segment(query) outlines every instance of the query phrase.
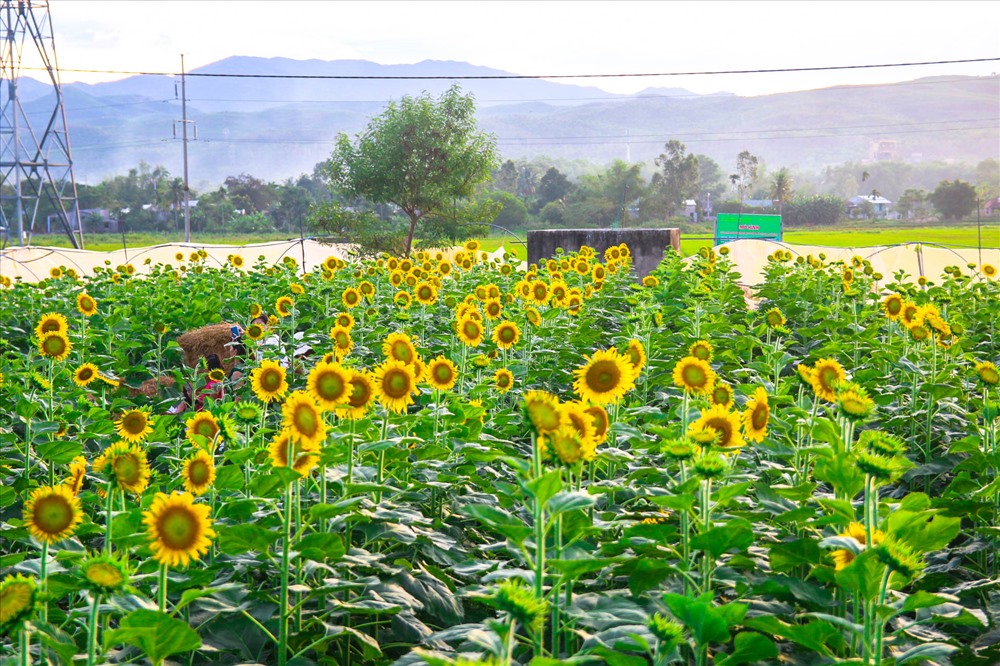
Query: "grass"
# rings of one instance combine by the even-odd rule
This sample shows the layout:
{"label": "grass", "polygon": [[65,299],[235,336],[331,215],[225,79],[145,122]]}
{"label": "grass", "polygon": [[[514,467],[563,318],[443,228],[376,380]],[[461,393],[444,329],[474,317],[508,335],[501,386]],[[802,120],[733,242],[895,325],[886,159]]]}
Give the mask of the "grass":
{"label": "grass", "polygon": [[[976,247],[980,232],[974,223],[964,222],[951,225],[917,226],[891,222],[874,222],[863,226],[856,222],[837,226],[787,231],[784,237],[786,243],[840,247],[861,247],[877,245],[890,245],[908,242],[924,242],[956,247]],[[239,245],[286,240],[290,237],[282,233],[260,234],[214,234],[202,233],[192,235],[192,243]],[[490,253],[502,246],[520,260],[527,260],[527,247],[509,236],[481,238],[482,249]],[[86,249],[104,252],[119,249],[123,246],[121,236],[109,234],[92,234],[85,237]],[[128,247],[141,247],[179,241],[174,234],[136,233],[125,236]],[[981,224],[982,247],[1000,247],[1000,220],[988,219]],[[688,256],[697,252],[699,248],[711,246],[713,241],[702,234],[686,238],[682,233],[681,250],[683,255]],[[50,235],[34,234],[32,243],[40,246],[71,247],[65,235]]]}

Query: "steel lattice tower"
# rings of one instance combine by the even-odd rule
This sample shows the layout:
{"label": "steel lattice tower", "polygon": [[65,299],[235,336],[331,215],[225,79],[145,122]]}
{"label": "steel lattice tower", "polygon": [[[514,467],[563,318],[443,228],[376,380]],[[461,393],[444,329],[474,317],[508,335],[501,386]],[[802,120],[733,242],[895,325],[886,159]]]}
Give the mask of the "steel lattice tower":
{"label": "steel lattice tower", "polygon": [[[83,248],[82,228],[71,156],[69,139],[48,0],[0,0],[0,153],[0,222],[10,233],[16,228],[19,243],[24,244],[25,232],[32,233],[40,213],[56,216],[75,247]],[[18,94],[18,79],[23,66],[46,73],[55,95],[31,101],[30,118]]]}

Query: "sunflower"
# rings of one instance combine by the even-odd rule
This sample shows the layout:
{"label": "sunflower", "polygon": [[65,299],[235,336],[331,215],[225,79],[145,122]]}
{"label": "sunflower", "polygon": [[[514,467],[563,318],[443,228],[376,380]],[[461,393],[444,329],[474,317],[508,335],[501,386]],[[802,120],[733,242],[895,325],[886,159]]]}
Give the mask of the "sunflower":
{"label": "sunflower", "polygon": [[747,402],[746,407],[741,417],[744,435],[748,440],[761,443],[767,435],[767,427],[770,415],[767,391],[761,387],[757,387],[751,399]]}
{"label": "sunflower", "polygon": [[898,320],[902,314],[904,302],[902,296],[894,293],[888,295],[882,302],[882,308],[887,318],[894,321]]}
{"label": "sunflower", "polygon": [[376,369],[375,376],[376,400],[389,410],[397,413],[404,412],[409,404],[413,403],[412,395],[416,389],[415,380],[412,369],[400,361],[388,360]]}
{"label": "sunflower", "polygon": [[76,307],[82,316],[89,317],[97,313],[97,303],[95,299],[85,292],[82,292],[76,296]]}
{"label": "sunflower", "polygon": [[292,298],[288,296],[281,296],[276,300],[275,307],[275,311],[277,315],[283,318],[291,315],[294,302]]}
{"label": "sunflower", "polygon": [[[852,538],[856,541],[863,547],[867,547],[867,536],[865,527],[862,523],[856,522],[850,522],[845,532],[838,534],[838,536]],[[832,556],[835,563],[835,569],[839,571],[845,568],[854,560],[856,556],[853,551],[846,549],[832,551]],[[873,547],[878,545],[884,540],[885,536],[883,532],[879,530],[875,530],[872,535]]]}
{"label": "sunflower", "polygon": [[596,351],[583,366],[575,370],[574,391],[584,400],[602,405],[617,402],[630,390],[634,387],[635,375],[627,357],[620,354],[612,347],[611,349]]}
{"label": "sunflower", "polygon": [[37,343],[40,354],[55,361],[61,361],[67,358],[72,349],[72,345],[66,334],[59,332],[50,332],[39,338]]}
{"label": "sunflower", "polygon": [[291,435],[286,429],[277,435],[269,447],[269,456],[273,467],[289,467],[289,450],[291,446],[294,458],[291,467],[301,475],[305,476],[318,465],[319,455],[319,446],[306,446],[301,444],[297,445],[293,444]]}
{"label": "sunflower", "polygon": [[466,251],[474,254],[480,249],[481,245],[477,240],[471,239],[465,242],[464,247]]}
{"label": "sunflower", "polygon": [[23,521],[30,534],[40,541],[50,544],[61,541],[71,536],[82,521],[83,515],[80,500],[64,485],[38,487],[33,491],[23,508]]}
{"label": "sunflower", "polygon": [[587,462],[593,461],[596,457],[596,444],[592,438],[583,437],[575,428],[568,424],[564,424],[556,430],[539,437],[539,445],[543,453],[550,451],[564,464],[571,465],[582,461]]}
{"label": "sunflower", "polygon": [[196,561],[207,552],[215,535],[208,505],[196,504],[191,494],[174,491],[169,496],[158,492],[149,509],[142,514],[154,559],[161,564],[168,566],[187,566],[192,560]]}
{"label": "sunflower", "polygon": [[498,320],[502,313],[503,306],[499,298],[489,298],[484,302],[483,309],[485,316],[492,321]]}
{"label": "sunflower", "polygon": [[728,409],[731,408],[734,402],[734,393],[732,387],[728,384],[724,382],[719,382],[714,385],[709,396],[711,404],[722,406]]}
{"label": "sunflower", "polygon": [[350,420],[357,420],[363,418],[367,413],[372,403],[375,389],[372,376],[366,371],[352,371],[350,381],[352,390],[348,402],[336,411],[339,418]]}
{"label": "sunflower", "polygon": [[308,447],[318,447],[327,437],[327,425],[323,419],[321,410],[311,395],[304,391],[295,391],[289,395],[282,406],[283,426],[288,432],[297,446]]}
{"label": "sunflower", "polygon": [[286,378],[286,371],[276,361],[264,360],[259,367],[251,370],[251,386],[254,393],[261,401],[266,403],[278,400],[287,393],[289,387]]}
{"label": "sunflower", "polygon": [[977,374],[982,382],[987,385],[994,386],[1000,382],[1000,373],[999,373],[996,365],[991,362],[986,361],[982,362],[977,362],[974,367]]}
{"label": "sunflower", "polygon": [[785,325],[786,319],[781,310],[775,307],[768,310],[765,316],[767,324],[770,328],[776,328]]}
{"label": "sunflower", "polygon": [[426,378],[428,383],[433,389],[440,390],[450,390],[457,383],[458,377],[458,370],[454,363],[443,355],[439,355],[430,362],[426,371]]}
{"label": "sunflower", "polygon": [[607,275],[607,271],[604,265],[600,264],[595,264],[592,269],[591,274],[592,280],[595,282],[600,282],[606,279]]}
{"label": "sunflower", "polygon": [[361,301],[361,293],[356,288],[348,287],[342,292],[342,303],[347,308],[355,308]]}
{"label": "sunflower", "polygon": [[383,344],[382,351],[386,359],[398,361],[408,365],[412,365],[417,355],[415,347],[410,336],[404,333],[396,332],[388,335]]}
{"label": "sunflower", "polygon": [[289,285],[289,289],[293,295],[302,295],[305,290],[303,286],[297,283],[292,283]]}
{"label": "sunflower", "polygon": [[362,296],[363,296],[369,301],[371,301],[375,293],[375,287],[371,282],[367,281],[362,281],[358,286],[358,290]]}
{"label": "sunflower", "polygon": [[121,441],[112,444],[94,460],[92,467],[95,473],[104,474],[109,481],[113,482],[124,492],[129,492],[137,496],[142,494],[147,487],[150,479],[150,471],[145,452],[138,444]]}
{"label": "sunflower", "polygon": [[0,582],[0,636],[12,635],[20,628],[21,624],[31,616],[34,611],[36,599],[36,582],[31,578],[19,574],[15,575],[9,575]]}
{"label": "sunflower", "polygon": [[918,324],[910,326],[909,331],[911,339],[916,342],[925,342],[931,337],[931,330],[924,325]]}
{"label": "sunflower", "polygon": [[899,321],[908,328],[917,324],[916,320],[921,310],[919,306],[909,301],[904,301],[901,310]]}
{"label": "sunflower", "polygon": [[35,329],[35,334],[37,338],[42,339],[46,334],[53,333],[68,334],[68,323],[66,317],[58,313],[46,313],[40,320]]}
{"label": "sunflower", "polygon": [[836,403],[840,414],[845,418],[851,421],[862,421],[871,415],[875,407],[874,402],[863,388],[853,383],[841,383],[838,388],[836,396]]}
{"label": "sunflower", "polygon": [[497,390],[502,393],[508,392],[513,386],[514,378],[512,373],[506,368],[499,368],[494,375],[494,385]]}
{"label": "sunflower", "polygon": [[536,308],[528,306],[530,307],[525,308],[525,317],[527,322],[533,326],[537,327],[541,325],[542,321],[540,313]]}
{"label": "sunflower", "polygon": [[216,478],[216,471],[213,458],[205,451],[199,449],[193,456],[184,461],[182,476],[185,490],[196,496],[200,496],[206,493]]}
{"label": "sunflower", "polygon": [[355,319],[350,313],[342,312],[337,314],[335,321],[335,325],[346,329],[350,331],[355,324]]}
{"label": "sunflower", "polygon": [[312,397],[316,399],[321,409],[325,411],[330,411],[347,402],[350,392],[350,373],[338,363],[328,363],[320,362],[310,371],[307,381],[307,388]]}
{"label": "sunflower", "polygon": [[262,306],[258,303],[252,303],[249,310],[251,320],[260,317],[263,313]]}
{"label": "sunflower", "polygon": [[626,348],[625,355],[633,369],[634,375],[637,376],[641,373],[646,363],[647,359],[645,348],[641,341],[635,338],[630,339]]}
{"label": "sunflower", "polygon": [[198,436],[202,437],[210,443],[213,442],[220,432],[220,426],[217,420],[213,414],[209,412],[198,412],[186,421],[186,436],[189,441],[197,444],[195,437]]}
{"label": "sunflower", "polygon": [[249,424],[258,422],[260,418],[260,410],[255,403],[247,401],[241,401],[235,409],[237,420],[245,424]]}
{"label": "sunflower", "polygon": [[553,395],[545,391],[533,390],[526,393],[523,398],[524,412],[538,434],[553,432],[558,429],[562,422],[562,414],[558,399]]}
{"label": "sunflower", "polygon": [[483,342],[484,331],[482,323],[472,317],[466,316],[458,320],[457,325],[457,334],[461,342],[467,346],[472,347],[478,346]]}
{"label": "sunflower", "polygon": [[399,291],[393,296],[393,301],[400,309],[408,309],[412,302],[412,297],[410,293],[406,291]]}
{"label": "sunflower", "polygon": [[846,379],[846,374],[843,368],[835,359],[820,359],[814,366],[812,372],[812,385],[816,396],[821,399],[832,403],[836,401],[836,388],[838,384]]}
{"label": "sunflower", "polygon": [[659,286],[660,283],[658,277],[651,275],[646,275],[642,280],[642,284],[644,287],[651,288]]}
{"label": "sunflower", "polygon": [[701,411],[699,418],[689,428],[688,434],[697,441],[701,441],[701,434],[712,434],[710,441],[722,448],[733,449],[743,447],[745,442],[740,432],[740,415],[725,407],[715,405]]}
{"label": "sunflower", "polygon": [[112,555],[97,555],[88,557],[80,565],[80,578],[84,587],[100,594],[110,595],[125,588],[129,581],[128,565],[121,559]]}
{"label": "sunflower", "polygon": [[709,394],[716,380],[716,374],[707,362],[694,356],[687,356],[678,361],[673,370],[673,381],[676,386],[694,394]]}
{"label": "sunflower", "polygon": [[584,411],[591,416],[594,426],[594,436],[595,444],[600,444],[604,442],[607,436],[610,424],[610,420],[606,410],[600,405],[588,405]]}
{"label": "sunflower", "polygon": [[244,334],[247,338],[253,341],[257,341],[262,340],[265,334],[265,330],[263,326],[257,323],[251,323],[245,328]]}
{"label": "sunflower", "polygon": [[494,329],[492,333],[492,339],[499,349],[509,349],[518,343],[520,339],[521,332],[517,325],[511,321],[501,321]]}
{"label": "sunflower", "polygon": [[568,402],[560,404],[561,414],[561,421],[564,425],[568,425],[578,432],[581,439],[586,439],[590,440],[595,439],[596,433],[596,428],[593,415],[586,411],[585,404],[578,402]]}
{"label": "sunflower", "polygon": [[434,285],[426,281],[422,281],[415,286],[414,294],[418,302],[425,305],[433,304],[437,299],[437,290]]}
{"label": "sunflower", "polygon": [[544,305],[550,300],[551,296],[550,290],[548,284],[541,280],[536,280],[531,283],[531,298],[534,303],[538,305]]}
{"label": "sunflower", "polygon": [[153,431],[152,423],[149,417],[149,410],[144,408],[130,410],[123,413],[114,423],[116,431],[121,438],[128,442],[141,442]]}
{"label": "sunflower", "polygon": [[998,271],[996,267],[990,264],[982,264],[981,271],[984,276],[991,279],[997,276]]}
{"label": "sunflower", "polygon": [[71,462],[69,466],[69,475],[63,483],[70,491],[74,496],[79,495],[86,477],[87,462],[85,457],[81,455],[75,457]]}
{"label": "sunflower", "polygon": [[245,262],[242,256],[233,254],[229,259],[230,263],[233,267],[238,269],[243,267]]}
{"label": "sunflower", "polygon": [[73,381],[77,386],[84,387],[96,380],[99,372],[98,367],[91,363],[84,363],[74,370]]}

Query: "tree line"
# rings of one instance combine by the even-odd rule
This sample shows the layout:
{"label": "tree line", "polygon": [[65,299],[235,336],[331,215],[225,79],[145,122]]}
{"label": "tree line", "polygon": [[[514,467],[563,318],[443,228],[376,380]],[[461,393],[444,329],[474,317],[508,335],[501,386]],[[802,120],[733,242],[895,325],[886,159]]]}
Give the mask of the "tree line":
{"label": "tree line", "polygon": [[[899,217],[961,219],[974,212],[978,202],[1000,195],[1000,162],[989,158],[975,166],[886,162],[841,164],[816,173],[799,172],[788,166],[770,170],[763,157],[744,151],[736,154],[731,174],[709,156],[689,152],[682,142],[670,139],[652,165],[617,160],[605,166],[540,158],[529,160],[501,159],[494,138],[476,127],[474,99],[455,87],[436,98],[426,94],[391,103],[354,139],[341,134],[329,159],[316,165],[312,173],[271,183],[245,173],[228,177],[219,187],[191,193],[190,223],[194,232],[323,234],[363,243],[373,251],[408,252],[414,241],[429,243],[461,239],[493,227],[517,233],[536,228],[682,225],[688,231],[703,229],[707,217],[722,212],[779,212],[787,226],[832,225],[846,216],[848,199],[859,194],[890,198]],[[85,231],[99,231],[110,218],[124,231],[179,232],[183,227],[184,182],[161,166],[141,165],[95,185],[77,186]],[[873,216],[872,203],[863,201],[851,211],[854,216]]]}

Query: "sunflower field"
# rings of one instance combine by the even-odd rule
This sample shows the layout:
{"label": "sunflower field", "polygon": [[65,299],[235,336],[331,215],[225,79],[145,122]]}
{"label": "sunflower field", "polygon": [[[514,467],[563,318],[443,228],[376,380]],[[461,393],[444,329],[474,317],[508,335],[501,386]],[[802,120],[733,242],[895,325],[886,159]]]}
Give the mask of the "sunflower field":
{"label": "sunflower field", "polygon": [[[220,269],[195,252],[138,276],[131,265],[102,267],[87,277],[59,268],[39,284],[3,282],[0,293],[0,659],[4,664],[559,665],[919,664],[992,665],[1000,663],[1000,422],[997,327],[1000,322],[1000,286],[994,266],[953,266],[936,279],[878,275],[860,256],[846,263],[779,250],[769,258],[765,281],[748,295],[722,247],[686,260],[670,252],[654,273],[637,282],[627,246],[562,254],[528,268],[486,257],[472,241],[450,260],[435,252],[351,264],[335,258],[304,274],[291,258],[277,266],[235,255]],[[238,326],[246,353],[216,369],[186,367],[177,338],[188,330],[219,323]],[[199,396],[186,411],[175,414],[185,384]]]}

